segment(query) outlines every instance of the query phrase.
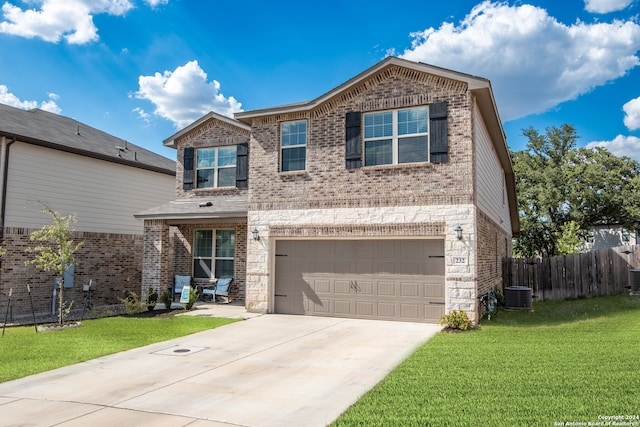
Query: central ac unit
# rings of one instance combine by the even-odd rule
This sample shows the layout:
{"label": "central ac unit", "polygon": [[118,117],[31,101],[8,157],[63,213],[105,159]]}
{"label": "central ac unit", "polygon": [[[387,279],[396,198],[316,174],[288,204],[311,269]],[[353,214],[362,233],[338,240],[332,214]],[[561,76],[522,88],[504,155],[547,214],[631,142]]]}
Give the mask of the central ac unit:
{"label": "central ac unit", "polygon": [[505,308],[510,309],[532,309],[532,289],[527,287],[521,286],[513,286],[505,288]]}

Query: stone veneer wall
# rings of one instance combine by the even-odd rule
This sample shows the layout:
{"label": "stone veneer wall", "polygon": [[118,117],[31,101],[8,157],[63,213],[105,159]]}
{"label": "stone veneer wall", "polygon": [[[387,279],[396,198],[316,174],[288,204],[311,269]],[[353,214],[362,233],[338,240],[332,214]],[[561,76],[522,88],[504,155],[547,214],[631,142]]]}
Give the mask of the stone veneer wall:
{"label": "stone veneer wall", "polygon": [[[233,223],[207,224],[194,224],[182,225],[175,227],[175,231],[173,243],[173,268],[174,274],[192,275],[193,267],[192,249],[194,241],[194,231],[197,229],[235,229],[235,239],[234,280],[230,289],[230,296],[232,300],[244,302],[245,298],[246,276],[247,236],[247,223]],[[202,283],[208,282],[203,279]]]}
{"label": "stone veneer wall", "polygon": [[[87,232],[74,232],[74,240],[84,242],[84,246],[77,252],[74,283],[74,289],[65,289],[65,299],[74,301],[74,308],[83,307],[84,301],[82,286],[88,283],[91,278],[95,281],[97,288],[92,295],[94,306],[119,304],[125,290],[140,292],[143,239],[142,235],[96,233]],[[31,307],[26,285],[30,284],[33,303],[36,314],[50,313],[52,304],[52,283],[57,274],[50,272],[45,272],[25,262],[31,259],[31,255],[23,251],[30,245],[29,236],[33,229],[6,227],[3,244],[7,252],[2,261],[0,292],[0,309],[4,316],[9,289],[13,288],[11,303],[13,317],[31,316]]]}
{"label": "stone veneer wall", "polygon": [[[265,312],[273,310],[273,271],[276,239],[299,238],[315,239],[322,238],[348,238],[352,239],[390,237],[401,239],[430,238],[443,238],[445,242],[445,265],[446,311],[457,309],[466,310],[475,321],[476,284],[475,279],[475,242],[468,237],[475,234],[474,206],[470,205],[436,205],[432,206],[400,206],[392,207],[316,209],[265,211],[250,211],[248,222],[252,228],[257,227],[260,233],[260,241],[248,240],[246,305],[248,310]],[[453,228],[458,224],[462,225],[464,238],[460,241],[456,240]],[[466,258],[466,265],[452,265],[453,256]]]}

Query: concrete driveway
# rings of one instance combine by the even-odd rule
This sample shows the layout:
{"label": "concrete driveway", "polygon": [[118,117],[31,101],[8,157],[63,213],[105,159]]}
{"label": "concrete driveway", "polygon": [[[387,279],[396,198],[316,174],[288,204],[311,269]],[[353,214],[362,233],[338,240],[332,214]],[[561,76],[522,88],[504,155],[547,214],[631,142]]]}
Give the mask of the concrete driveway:
{"label": "concrete driveway", "polygon": [[97,359],[68,367],[0,384],[0,419],[3,426],[164,426],[323,426],[330,423],[396,366],[417,347],[441,329],[437,326],[424,324],[280,315],[263,315],[223,327]]}

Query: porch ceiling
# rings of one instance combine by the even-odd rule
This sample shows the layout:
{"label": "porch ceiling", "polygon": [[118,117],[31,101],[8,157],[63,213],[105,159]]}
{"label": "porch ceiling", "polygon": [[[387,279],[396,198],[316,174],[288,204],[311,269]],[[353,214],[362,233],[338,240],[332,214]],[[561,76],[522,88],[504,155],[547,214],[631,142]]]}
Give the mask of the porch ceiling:
{"label": "porch ceiling", "polygon": [[247,196],[233,196],[231,197],[218,197],[191,199],[179,199],[147,210],[134,215],[135,218],[142,219],[186,220],[201,219],[236,218],[246,218],[248,209]]}

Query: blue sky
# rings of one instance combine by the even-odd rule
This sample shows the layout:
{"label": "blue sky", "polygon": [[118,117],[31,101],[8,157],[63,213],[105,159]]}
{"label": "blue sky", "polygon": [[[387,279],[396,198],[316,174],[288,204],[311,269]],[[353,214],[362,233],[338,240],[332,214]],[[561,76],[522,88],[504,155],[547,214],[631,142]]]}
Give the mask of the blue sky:
{"label": "blue sky", "polygon": [[571,122],[578,130],[580,146],[604,145],[614,153],[640,159],[640,0],[543,0],[496,2],[464,1],[437,2],[421,0],[392,3],[377,0],[305,2],[155,0],[4,0],[0,14],[0,102],[21,108],[39,108],[65,115],[173,159],[176,151],[163,147],[162,140],[211,110],[226,114],[309,100],[318,97],[391,54],[490,79],[510,147],[516,151],[526,147],[522,129],[532,126],[543,132],[545,128]]}

